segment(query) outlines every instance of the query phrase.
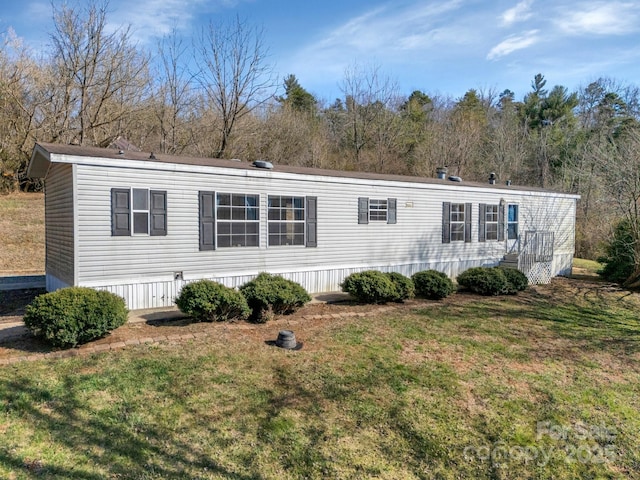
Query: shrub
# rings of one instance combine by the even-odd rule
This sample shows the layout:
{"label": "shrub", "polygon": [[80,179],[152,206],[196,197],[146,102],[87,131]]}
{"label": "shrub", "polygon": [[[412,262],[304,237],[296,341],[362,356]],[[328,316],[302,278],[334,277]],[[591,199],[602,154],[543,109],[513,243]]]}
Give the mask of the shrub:
{"label": "shrub", "polygon": [[425,270],[415,273],[412,277],[415,287],[416,295],[427,299],[438,300],[447,297],[455,291],[455,286],[452,280],[447,275],[442,272],[434,270]]}
{"label": "shrub", "polygon": [[236,290],[213,281],[205,279],[186,284],[174,301],[181,311],[195,320],[204,322],[223,321],[234,319],[246,319],[250,315],[250,310],[244,297]]}
{"label": "shrub", "polygon": [[476,293],[483,295],[499,295],[505,293],[508,288],[508,281],[502,269],[487,267],[473,267],[461,273],[457,278],[458,284],[464,288]]}
{"label": "shrub", "polygon": [[529,282],[527,276],[522,272],[516,268],[502,267],[495,267],[501,270],[504,274],[506,278],[507,282],[507,290],[503,293],[510,294],[516,294],[520,291],[524,291],[527,287]]}
{"label": "shrub", "polygon": [[622,284],[632,276],[636,268],[634,248],[635,243],[633,234],[632,223],[628,220],[624,220],[616,225],[614,232],[613,237],[605,247],[605,254],[597,260],[604,265],[602,269],[597,273],[607,280]]}
{"label": "shrub", "polygon": [[279,276],[262,272],[254,279],[240,287],[240,291],[245,298],[252,312],[252,320],[259,323],[263,323],[267,321],[275,314],[289,314],[295,311],[311,300],[311,298],[304,288],[297,283]]}
{"label": "shrub", "polygon": [[341,284],[342,291],[348,293],[360,302],[365,303],[385,303],[391,301],[395,301],[398,297],[398,293],[395,285],[391,278],[382,272],[373,270],[367,270],[369,271],[357,272],[346,277]]}
{"label": "shrub", "polygon": [[127,320],[128,312],[124,301],[121,297],[106,291],[100,291],[84,287],[68,287],[53,292],[40,295],[33,300],[26,308],[23,320],[28,329],[35,335],[45,339],[54,346],[63,347],[74,347],[101,337],[116,328],[124,324]]}
{"label": "shrub", "polygon": [[408,299],[415,297],[415,288],[414,283],[412,279],[404,275],[397,272],[389,272],[384,274],[393,282],[396,292],[396,297],[394,300],[397,302],[401,302]]}

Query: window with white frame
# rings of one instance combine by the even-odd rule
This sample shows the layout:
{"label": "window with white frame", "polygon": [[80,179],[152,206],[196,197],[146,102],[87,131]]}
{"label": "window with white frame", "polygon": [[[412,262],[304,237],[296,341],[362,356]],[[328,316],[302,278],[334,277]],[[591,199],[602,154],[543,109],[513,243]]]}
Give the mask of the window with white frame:
{"label": "window with white frame", "polygon": [[111,196],[112,236],[162,236],[167,235],[167,192],[145,188],[112,188]]}
{"label": "window with white frame", "polygon": [[499,237],[498,233],[499,217],[499,205],[489,205],[489,204],[485,206],[485,217],[484,221],[485,225],[485,240],[488,241],[495,240],[497,241]]}
{"label": "window with white frame", "polygon": [[148,189],[141,189],[133,188],[132,194],[133,235],[139,234],[146,235],[149,233],[149,193]]}
{"label": "window with white frame", "polygon": [[387,199],[369,199],[369,221],[378,221],[387,222],[388,204]]}
{"label": "window with white frame", "polygon": [[471,242],[471,223],[472,215],[471,211],[472,203],[459,203],[443,202],[442,219],[442,243],[448,243],[461,241],[466,243]]}
{"label": "window with white frame", "polygon": [[227,193],[217,193],[216,198],[216,240],[218,248],[229,247],[244,247],[259,246],[259,195],[249,194]]}
{"label": "window with white frame", "polygon": [[450,239],[453,243],[453,241],[465,241],[465,203],[451,203],[450,222]]}
{"label": "window with white frame", "polygon": [[305,245],[305,197],[274,195],[268,195],[268,245],[272,246],[293,245]]}
{"label": "window with white frame", "polygon": [[358,224],[367,224],[371,222],[384,222],[388,224],[397,224],[397,198],[376,199],[372,199],[365,197],[358,197]]}

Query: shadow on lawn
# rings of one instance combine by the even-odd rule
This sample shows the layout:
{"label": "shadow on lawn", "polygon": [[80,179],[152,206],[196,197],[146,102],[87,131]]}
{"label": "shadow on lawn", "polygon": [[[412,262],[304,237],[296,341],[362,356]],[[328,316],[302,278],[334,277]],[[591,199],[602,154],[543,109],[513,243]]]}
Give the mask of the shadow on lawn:
{"label": "shadow on lawn", "polygon": [[63,387],[58,389],[56,394],[25,376],[19,379],[0,382],[1,410],[27,421],[39,432],[46,432],[52,452],[48,455],[60,458],[54,451],[60,449],[79,456],[58,465],[43,458],[22,457],[9,447],[0,447],[0,463],[20,474],[63,479],[97,480],[107,478],[137,479],[176,478],[201,478],[192,476],[194,471],[200,471],[203,478],[214,475],[237,480],[260,479],[258,475],[248,476],[231,471],[218,464],[191,444],[178,440],[172,431],[154,426],[152,422],[132,427],[127,418],[127,402],[121,402],[118,406],[120,411],[117,419],[99,410],[93,410],[86,402],[79,399],[77,393],[82,387],[81,377],[69,376],[65,378]]}
{"label": "shadow on lawn", "polygon": [[[637,304],[618,302],[627,296],[618,289],[614,292],[609,285],[576,292],[557,292],[549,294],[528,291],[513,297],[499,297],[501,302],[479,300],[468,306],[476,318],[491,319],[503,319],[507,322],[523,319],[532,319],[547,322],[550,329],[560,337],[576,342],[574,347],[589,351],[605,351],[610,353],[629,356],[640,351],[640,321],[637,315]],[[456,314],[463,318],[469,318],[469,311]],[[609,294],[615,293],[615,297]]]}

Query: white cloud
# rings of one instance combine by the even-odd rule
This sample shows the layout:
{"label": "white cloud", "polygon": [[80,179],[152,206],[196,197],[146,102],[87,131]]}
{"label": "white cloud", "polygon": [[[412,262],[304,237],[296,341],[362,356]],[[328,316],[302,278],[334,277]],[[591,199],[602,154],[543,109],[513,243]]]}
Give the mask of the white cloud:
{"label": "white cloud", "polygon": [[556,22],[560,29],[570,34],[581,35],[587,34],[604,35],[623,35],[640,30],[640,5],[632,2],[593,2],[585,4],[576,4],[572,7],[572,11],[563,11],[561,17]]}
{"label": "white cloud", "polygon": [[511,25],[515,23],[524,21],[528,19],[532,16],[531,9],[534,0],[523,0],[515,6],[505,11],[501,16],[502,24],[506,26]]}
{"label": "white cloud", "polygon": [[512,35],[491,49],[487,56],[487,60],[494,60],[503,56],[505,56],[515,51],[527,48],[539,42],[540,38],[538,34],[539,30],[531,30],[520,35]]}
{"label": "white cloud", "polygon": [[[437,43],[447,42],[462,43],[466,37],[465,32],[450,24],[448,15],[462,6],[462,0],[451,0],[443,2],[425,5],[412,4],[405,8],[397,8],[397,4],[389,4],[369,11],[348,21],[327,33],[324,38],[305,47],[301,56],[312,59],[314,55],[330,55],[334,57],[356,56],[373,52],[380,57],[386,57],[396,55],[398,51],[414,51],[427,49]],[[449,34],[449,30],[456,30],[456,34]]]}
{"label": "white cloud", "polygon": [[134,2],[127,0],[112,1],[111,6],[112,13],[108,16],[112,24],[131,24],[134,38],[143,43],[170,33],[174,29],[180,31],[192,33],[195,24],[202,24],[202,18],[209,17],[212,12],[235,8],[241,0],[141,0]]}

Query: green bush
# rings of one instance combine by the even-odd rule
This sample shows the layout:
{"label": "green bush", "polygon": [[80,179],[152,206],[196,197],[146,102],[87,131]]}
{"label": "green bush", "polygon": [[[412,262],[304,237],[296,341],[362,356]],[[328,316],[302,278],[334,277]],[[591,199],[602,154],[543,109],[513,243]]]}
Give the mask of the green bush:
{"label": "green bush", "polygon": [[519,270],[515,268],[503,267],[498,266],[496,268],[501,270],[504,274],[508,283],[506,291],[503,293],[510,294],[516,294],[520,291],[524,291],[527,287],[529,283],[528,279],[524,273]]}
{"label": "green bush", "polygon": [[396,292],[396,296],[395,301],[400,302],[415,297],[415,288],[414,283],[411,278],[397,272],[388,272],[384,274],[393,282]]}
{"label": "green bush", "polygon": [[252,312],[251,316],[252,320],[258,323],[264,323],[277,314],[289,314],[295,311],[311,300],[311,298],[304,288],[297,283],[279,276],[262,272],[254,279],[240,287],[240,291],[245,298]]}
{"label": "green bush", "polygon": [[376,304],[394,301],[398,298],[398,293],[395,285],[389,276],[380,271],[368,270],[369,271],[357,272],[346,277],[340,285],[343,292],[348,293],[361,303],[372,303]]}
{"label": "green bush", "polygon": [[498,295],[503,294],[508,290],[509,284],[505,275],[502,269],[490,267],[473,267],[461,273],[457,278],[458,284],[464,288],[476,293],[483,295]]}
{"label": "green bush", "polygon": [[245,299],[240,292],[216,282],[204,279],[189,283],[184,286],[174,301],[181,311],[195,320],[207,322],[218,321],[225,321],[233,319],[246,319],[250,315],[250,310]]}
{"label": "green bush", "polygon": [[53,292],[40,295],[26,308],[23,320],[28,329],[35,335],[45,339],[54,346],[63,347],[73,347],[102,337],[109,332],[122,325],[127,321],[128,312],[124,300],[120,297],[109,292],[96,290],[84,287],[68,287]]}
{"label": "green bush", "polygon": [[416,296],[416,288],[412,280],[408,277],[397,272],[388,272],[384,274],[392,281],[394,286],[396,289],[396,295],[395,302],[402,302]]}
{"label": "green bush", "polygon": [[452,294],[455,290],[455,286],[452,280],[447,275],[442,272],[434,270],[426,270],[415,273],[412,277],[415,287],[416,295],[427,299],[438,300],[446,297]]}

